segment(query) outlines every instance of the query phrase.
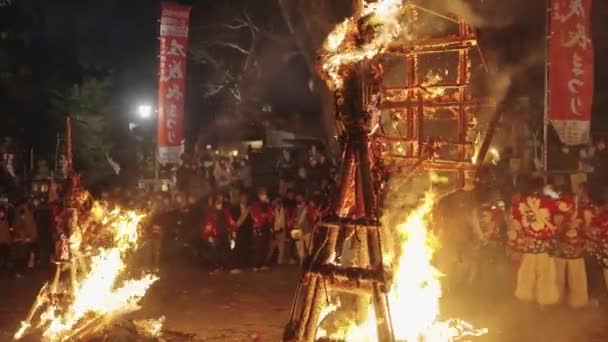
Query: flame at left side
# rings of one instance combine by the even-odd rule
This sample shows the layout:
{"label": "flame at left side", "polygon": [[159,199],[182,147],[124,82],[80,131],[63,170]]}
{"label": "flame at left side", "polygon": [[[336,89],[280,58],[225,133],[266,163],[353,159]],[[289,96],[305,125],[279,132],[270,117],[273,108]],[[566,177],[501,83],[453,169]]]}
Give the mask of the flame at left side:
{"label": "flame at left side", "polygon": [[[139,246],[141,238],[141,224],[146,215],[138,212],[126,210],[117,207],[112,209],[98,202],[93,202],[89,210],[80,210],[70,235],[66,242],[69,247],[69,259],[58,266],[58,275],[53,281],[46,284],[40,292],[28,318],[22,322],[21,327],[14,335],[14,339],[20,339],[33,326],[41,329],[43,341],[63,341],[80,332],[109,320],[119,314],[135,310],[148,289],[158,278],[152,274],[146,274],[136,279],[128,279],[127,269],[129,257]],[[60,272],[68,273],[62,278]]]}

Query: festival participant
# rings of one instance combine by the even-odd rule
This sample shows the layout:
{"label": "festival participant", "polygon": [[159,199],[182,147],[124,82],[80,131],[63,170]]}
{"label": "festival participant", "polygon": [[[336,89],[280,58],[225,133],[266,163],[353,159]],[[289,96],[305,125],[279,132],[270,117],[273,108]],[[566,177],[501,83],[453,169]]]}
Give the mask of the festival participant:
{"label": "festival participant", "polygon": [[5,205],[0,205],[0,270],[7,270],[8,268],[10,254],[11,240],[10,227],[8,213],[8,209]]}
{"label": "festival participant", "polygon": [[[511,269],[513,270],[514,278],[515,279],[520,265],[522,256],[525,249],[525,241],[523,231],[518,223],[512,215],[509,215],[508,219],[507,236],[507,246],[506,251],[510,264]],[[508,211],[510,211],[521,201],[522,195],[521,191],[516,190],[513,195],[509,204]]]}
{"label": "festival participant", "polygon": [[222,158],[218,163],[216,163],[213,171],[213,175],[216,183],[217,190],[222,193],[228,190],[231,183],[232,177],[232,172],[229,167],[227,160]]}
{"label": "festival participant", "polygon": [[251,215],[253,222],[253,241],[252,245],[253,249],[254,265],[254,271],[261,270],[267,270],[268,266],[265,264],[267,256],[269,244],[269,240],[273,222],[273,209],[266,189],[262,188],[258,192],[258,196],[257,201],[251,206]]}
{"label": "festival participant", "polygon": [[524,248],[522,259],[518,270],[515,297],[523,301],[534,302],[542,306],[557,304],[559,300],[559,292],[557,284],[555,261],[549,254],[550,244],[555,235],[556,228],[551,215],[559,211],[566,212],[569,208],[560,201],[548,197],[542,194],[543,187],[542,180],[531,180],[529,191],[519,202],[515,203],[512,209],[512,213],[516,230],[523,230]]}
{"label": "festival participant", "polygon": [[588,232],[589,242],[589,250],[603,269],[603,276],[606,290],[608,291],[608,200],[602,200],[602,206],[598,208],[597,212],[590,225]]}
{"label": "festival participant", "polygon": [[235,224],[228,207],[224,206],[224,196],[218,195],[215,200],[215,205],[213,210],[208,211],[204,221],[204,228],[202,233],[212,247],[214,254],[214,264],[215,268],[212,274],[222,270],[227,270],[232,268],[232,250],[231,241],[233,241],[235,236]]}
{"label": "festival participant", "polygon": [[293,190],[289,190],[286,194],[283,204],[285,208],[286,214],[286,249],[285,253],[288,264],[296,264],[297,252],[295,242],[291,237],[291,233],[295,228],[297,221],[297,205],[295,196],[295,192]]}
{"label": "festival participant", "polygon": [[486,204],[481,207],[479,218],[480,222],[479,252],[478,253],[479,270],[477,277],[485,287],[494,286],[496,279],[503,279],[506,273],[505,267],[504,248],[505,242],[503,238],[504,234],[501,228],[503,224],[503,213],[501,209],[490,204]]}
{"label": "festival participant", "polygon": [[[235,219],[236,217],[236,235],[235,248],[236,266],[240,268],[247,268],[252,266],[252,252],[253,230],[253,224],[250,212],[251,207],[249,201],[249,196],[247,192],[241,192],[239,199],[239,205],[234,208],[232,214]],[[238,273],[237,268],[231,273]]]}
{"label": "festival participant", "polygon": [[570,209],[566,212],[559,211],[554,214],[553,221],[556,227],[555,244],[551,252],[555,259],[557,280],[560,300],[566,302],[572,308],[582,308],[588,305],[589,299],[587,281],[587,275],[584,258],[585,247],[586,243],[585,232],[591,224],[593,213],[592,205],[588,201],[581,199],[576,201],[563,194],[560,199],[563,206]]}
{"label": "festival participant", "polygon": [[241,185],[244,189],[249,190],[251,189],[253,183],[252,174],[252,169],[250,164],[248,160],[244,159],[240,161],[240,168],[238,174],[238,178]]}
{"label": "festival participant", "polygon": [[266,263],[270,264],[275,253],[277,253],[277,264],[282,265],[285,261],[286,234],[287,228],[287,210],[282,199],[278,198],[274,201],[273,210],[273,216],[274,220],[270,238],[270,243]]}
{"label": "festival participant", "polygon": [[517,275],[525,249],[525,238],[524,233],[519,223],[517,223],[515,219],[511,218],[509,221],[509,226],[507,232],[507,245],[506,252],[510,265],[510,269],[516,285]]}
{"label": "festival participant", "polygon": [[319,213],[317,205],[314,199],[307,201],[301,193],[296,196],[297,208],[297,219],[294,231],[292,232],[292,236],[296,241],[296,246],[300,263],[302,265],[310,253],[312,232],[319,217]]}
{"label": "festival participant", "polygon": [[16,239],[21,245],[24,259],[23,260],[28,269],[33,269],[36,263],[36,259],[39,255],[38,248],[38,231],[32,210],[31,210],[29,201],[24,201],[18,208],[17,216],[15,220],[15,225]]}
{"label": "festival participant", "polygon": [[446,291],[458,293],[470,289],[478,275],[479,258],[478,253],[478,246],[482,236],[479,217],[479,191],[469,174],[465,179],[465,186],[442,197],[434,209],[434,214],[436,218],[436,233],[442,247],[436,258],[439,269],[446,274],[447,281],[443,283]]}
{"label": "festival participant", "polygon": [[168,215],[170,208],[166,198],[160,195],[159,194],[151,204],[151,212],[145,226],[144,232],[146,237],[146,243],[144,251],[144,255],[145,259],[143,263],[152,270],[158,272],[160,268],[160,262],[163,245],[163,236],[166,231],[164,228],[168,223]]}
{"label": "festival participant", "polygon": [[282,156],[277,163],[276,167],[279,175],[279,195],[284,196],[288,189],[293,189],[295,185],[295,182],[297,174],[297,167],[296,163],[291,154],[287,149],[282,152]]}

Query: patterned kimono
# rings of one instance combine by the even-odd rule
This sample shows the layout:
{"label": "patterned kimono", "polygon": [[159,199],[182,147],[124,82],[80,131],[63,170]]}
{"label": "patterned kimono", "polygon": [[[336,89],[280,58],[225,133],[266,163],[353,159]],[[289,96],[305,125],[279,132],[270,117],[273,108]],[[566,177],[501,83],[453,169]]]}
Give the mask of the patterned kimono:
{"label": "patterned kimono", "polygon": [[608,207],[605,207],[599,211],[592,221],[589,231],[589,243],[588,250],[596,259],[602,268],[606,288],[608,291]]}
{"label": "patterned kimono", "polygon": [[518,299],[531,302],[535,302],[541,305],[547,305],[556,304],[559,300],[559,290],[557,284],[556,268],[554,260],[549,254],[551,242],[555,234],[556,228],[553,218],[554,213],[567,212],[569,208],[567,204],[539,194],[524,197],[513,205],[512,211],[513,221],[516,231],[521,231],[523,238],[523,253],[517,276],[515,295]]}
{"label": "patterned kimono", "polygon": [[584,258],[585,249],[587,240],[584,232],[591,222],[591,218],[593,214],[593,207],[587,203],[575,204],[568,198],[564,199],[569,205],[571,209],[564,213],[558,212],[553,219],[557,227],[556,234],[551,254],[555,257],[558,291],[559,289],[560,299],[566,302],[571,308],[581,308],[587,306],[589,299],[588,294],[587,277]]}

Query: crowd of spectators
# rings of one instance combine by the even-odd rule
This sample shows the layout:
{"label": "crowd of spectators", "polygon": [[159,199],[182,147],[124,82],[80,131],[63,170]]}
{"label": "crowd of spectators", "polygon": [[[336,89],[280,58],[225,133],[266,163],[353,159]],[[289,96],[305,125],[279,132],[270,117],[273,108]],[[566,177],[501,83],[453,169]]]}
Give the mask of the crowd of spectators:
{"label": "crowd of spectators", "polygon": [[[274,164],[271,181],[254,179],[249,158],[225,157],[206,158],[197,163],[183,163],[176,175],[177,187],[149,188],[136,184],[126,187],[117,187],[101,190],[97,195],[98,200],[119,205],[129,209],[145,210],[150,213],[144,227],[145,241],[142,256],[143,264],[157,269],[163,260],[189,257],[212,271],[223,269],[237,272],[243,268],[265,269],[273,264],[298,263],[305,258],[310,232],[323,213],[329,209],[336,186],[336,169],[324,154],[313,149],[298,163],[290,150],[285,150]],[[7,273],[20,277],[30,269],[51,266],[58,237],[53,228],[54,213],[61,202],[56,195],[47,194],[49,198],[26,197],[11,204],[6,197],[0,199],[0,273]],[[193,183],[203,184],[197,188]]]}
{"label": "crowd of spectators", "polygon": [[[275,164],[271,175],[273,182],[255,179],[252,175],[251,165],[247,159],[237,159],[229,160],[225,158],[207,159],[201,163],[204,185],[209,189],[195,211],[199,216],[188,226],[198,228],[198,242],[189,244],[196,247],[196,254],[202,263],[214,271],[225,270],[237,273],[245,267],[263,271],[273,264],[300,263],[306,258],[311,230],[316,223],[330,207],[336,187],[336,168],[324,154],[313,148],[307,154],[306,158],[300,163],[290,150],[283,150]],[[185,168],[196,169],[192,164],[185,164]],[[256,186],[256,184],[270,184],[271,186]]]}

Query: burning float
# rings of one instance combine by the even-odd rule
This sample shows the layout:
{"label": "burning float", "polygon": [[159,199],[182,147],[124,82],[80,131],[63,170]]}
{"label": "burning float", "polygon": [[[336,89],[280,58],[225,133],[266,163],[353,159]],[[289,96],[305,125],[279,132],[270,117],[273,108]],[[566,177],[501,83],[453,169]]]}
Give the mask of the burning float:
{"label": "burning float", "polygon": [[334,216],[326,219],[315,231],[310,253],[292,307],[290,320],[284,332],[284,341],[346,341],[350,342],[393,341],[452,341],[485,334],[486,329],[477,329],[460,319],[440,321],[441,274],[431,263],[437,246],[431,230],[432,212],[437,196],[428,192],[433,180],[441,179],[443,184],[436,193],[452,191],[446,184],[459,188],[472,181],[476,169],[475,158],[479,145],[476,109],[480,103],[470,96],[471,50],[476,47],[476,37],[472,28],[458,17],[421,6],[425,1],[393,0],[355,1],[355,14],[336,26],[327,38],[319,54],[319,71],[335,95],[337,124],[343,164],[340,193],[334,208]]}
{"label": "burning float", "polygon": [[162,325],[162,320],[131,322],[117,322],[120,317],[137,309],[139,302],[153,283],[159,278],[151,273],[145,273],[140,276],[134,276],[129,264],[135,252],[142,242],[141,225],[145,214],[109,206],[93,200],[87,191],[80,187],[78,176],[73,175],[69,180],[63,210],[59,217],[59,226],[61,230],[61,237],[58,248],[60,253],[56,258],[56,271],[53,279],[42,287],[28,315],[13,337],[18,340],[30,335],[39,340],[46,341],[91,340],[114,334],[117,330],[129,331],[131,335],[152,338],[160,336]]}

